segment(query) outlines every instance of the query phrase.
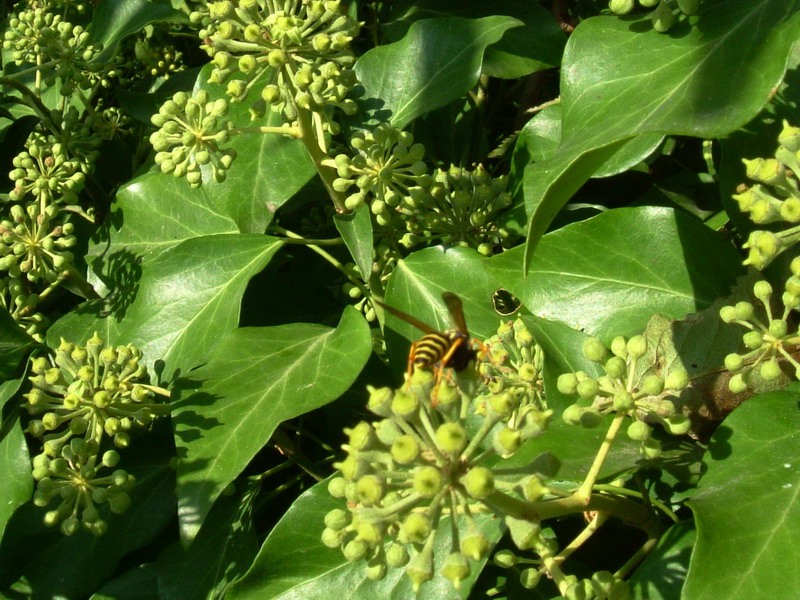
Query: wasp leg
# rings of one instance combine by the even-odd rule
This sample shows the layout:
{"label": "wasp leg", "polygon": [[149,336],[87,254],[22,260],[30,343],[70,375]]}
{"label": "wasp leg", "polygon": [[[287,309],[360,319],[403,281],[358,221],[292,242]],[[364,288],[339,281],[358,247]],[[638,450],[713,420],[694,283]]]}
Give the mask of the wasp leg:
{"label": "wasp leg", "polygon": [[416,355],[417,342],[413,341],[409,353],[407,369],[406,378],[405,388],[409,389],[411,382],[411,378],[413,373],[414,363],[415,353]]}

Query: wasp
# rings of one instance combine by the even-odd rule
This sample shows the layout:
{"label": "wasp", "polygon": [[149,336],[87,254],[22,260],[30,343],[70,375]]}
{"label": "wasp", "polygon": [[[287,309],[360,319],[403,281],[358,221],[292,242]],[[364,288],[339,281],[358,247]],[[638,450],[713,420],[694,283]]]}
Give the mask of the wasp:
{"label": "wasp", "polygon": [[452,318],[455,328],[441,332],[413,317],[395,308],[376,300],[377,303],[393,315],[405,321],[424,332],[424,336],[412,344],[409,359],[408,374],[410,378],[412,367],[435,370],[436,374],[433,403],[435,407],[435,395],[444,369],[451,368],[458,372],[462,371],[478,356],[468,332],[461,299],[451,292],[443,292],[442,297]]}

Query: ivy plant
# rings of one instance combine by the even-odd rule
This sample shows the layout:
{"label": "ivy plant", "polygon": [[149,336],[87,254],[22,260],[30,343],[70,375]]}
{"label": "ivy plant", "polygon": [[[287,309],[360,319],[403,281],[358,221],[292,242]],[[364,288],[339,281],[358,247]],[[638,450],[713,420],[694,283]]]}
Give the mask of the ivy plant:
{"label": "ivy plant", "polygon": [[795,541],[800,525],[796,491],[800,485],[800,109],[800,3],[796,0],[403,0],[13,0],[0,3],[0,595],[7,598],[462,599],[677,600],[784,598],[800,579]]}

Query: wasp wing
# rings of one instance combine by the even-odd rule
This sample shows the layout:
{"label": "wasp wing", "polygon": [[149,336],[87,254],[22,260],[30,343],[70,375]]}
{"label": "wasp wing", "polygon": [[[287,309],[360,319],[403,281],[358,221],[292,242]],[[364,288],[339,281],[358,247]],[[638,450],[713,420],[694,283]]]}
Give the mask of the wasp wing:
{"label": "wasp wing", "polygon": [[443,292],[442,297],[452,317],[457,329],[462,333],[468,336],[469,334],[463,310],[462,300],[456,295],[450,292]]}
{"label": "wasp wing", "polygon": [[403,312],[376,299],[372,299],[391,314],[405,321],[427,334],[434,333],[439,333],[437,330],[417,319]]}

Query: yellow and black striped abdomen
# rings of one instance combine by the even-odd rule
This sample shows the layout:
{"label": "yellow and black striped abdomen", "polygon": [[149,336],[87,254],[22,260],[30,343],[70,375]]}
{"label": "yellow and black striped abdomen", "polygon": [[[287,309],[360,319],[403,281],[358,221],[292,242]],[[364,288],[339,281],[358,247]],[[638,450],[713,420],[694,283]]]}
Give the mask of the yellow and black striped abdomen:
{"label": "yellow and black striped abdomen", "polygon": [[417,368],[431,368],[444,359],[457,342],[457,346],[443,367],[449,366],[458,371],[463,370],[476,355],[470,345],[468,336],[457,330],[449,330],[441,333],[435,332],[426,334],[417,342],[414,348],[413,362]]}

